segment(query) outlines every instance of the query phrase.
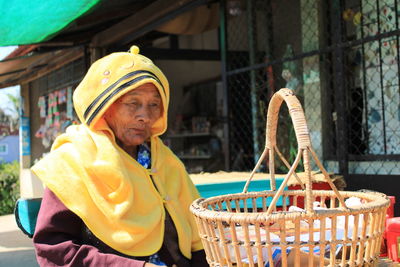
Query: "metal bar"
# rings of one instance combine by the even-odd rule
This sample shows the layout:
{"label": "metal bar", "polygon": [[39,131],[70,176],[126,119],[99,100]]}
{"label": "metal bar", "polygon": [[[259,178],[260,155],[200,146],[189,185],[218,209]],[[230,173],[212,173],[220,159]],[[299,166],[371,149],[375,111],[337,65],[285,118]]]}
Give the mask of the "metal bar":
{"label": "metal bar", "polygon": [[333,31],[332,34],[332,39],[334,46],[333,53],[333,58],[334,82],[333,80],[335,95],[335,101],[336,111],[338,115],[337,118],[337,143],[339,144],[337,147],[337,157],[339,164],[339,171],[345,178],[348,174],[348,137],[347,110],[346,106],[347,100],[346,96],[345,83],[344,63],[343,49],[339,46],[335,46],[336,43],[341,43],[342,38],[341,1],[339,0],[333,0],[331,8],[332,12],[331,23]]}
{"label": "metal bar", "polygon": [[399,161],[400,159],[400,155],[392,154],[385,155],[381,154],[382,155],[349,155],[349,160],[360,161],[365,161],[382,160],[390,160]]}
{"label": "metal bar", "polygon": [[268,66],[285,62],[290,61],[301,59],[306,57],[310,57],[316,55],[333,52],[336,48],[346,48],[364,44],[372,41],[379,40],[389,37],[400,35],[400,29],[392,31],[383,33],[368,37],[362,40],[357,40],[345,42],[340,42],[334,45],[304,53],[298,54],[295,56],[289,58],[279,59],[273,60],[266,63],[255,64],[255,65],[232,70],[228,72],[228,76],[250,71],[250,70],[268,67]]}
{"label": "metal bar", "polygon": [[[370,154],[362,155],[356,155],[352,154],[350,155],[349,156],[349,161],[375,161],[379,160],[390,161],[399,161],[400,159],[400,155],[396,154],[392,154],[384,155],[385,154],[375,155]],[[330,154],[323,158],[326,160],[335,161],[336,159],[335,155]]]}
{"label": "metal bar", "polygon": [[[267,12],[265,30],[266,41],[265,44],[265,61],[263,62],[269,62],[273,57],[273,25],[272,12],[271,1],[269,0],[266,2],[267,8],[266,6]],[[275,92],[273,70],[272,66],[268,66],[265,70],[267,82],[268,98],[267,98],[269,102],[269,100]]]}
{"label": "metal bar", "polygon": [[[396,38],[397,56],[397,68],[398,68],[397,72],[399,72],[400,70],[400,42],[399,44],[400,40],[399,35],[397,35]],[[395,18],[396,29],[399,29],[399,17],[400,16],[396,15]],[[398,85],[399,101],[400,103],[400,75],[397,75],[398,81]],[[399,7],[398,4],[398,0],[395,0],[395,11],[397,15],[397,12],[397,11]]]}
{"label": "metal bar", "polygon": [[[325,54],[320,55],[321,67],[321,78],[320,76],[321,86],[321,107],[326,107],[321,109],[322,122],[322,136],[326,136],[326,138],[322,138],[322,146],[323,150],[322,158],[325,160],[331,157],[336,159],[335,151],[336,134],[331,127],[334,125],[334,117],[332,113],[332,109],[334,106],[333,102],[334,94],[333,90],[322,89],[323,88],[333,88],[332,69],[332,65],[330,61],[329,55]],[[320,6],[321,10],[321,17],[325,19],[321,22],[322,26],[320,30],[321,33],[324,33],[319,46],[326,46],[326,44],[329,40],[328,36],[330,36],[330,5],[329,1],[322,1]]]}
{"label": "metal bar", "polygon": [[[368,139],[369,141],[368,120],[368,100],[367,87],[366,74],[365,53],[365,43],[361,44],[362,63],[363,79],[362,78],[363,86],[363,96],[365,123],[365,127],[363,127],[364,137],[365,135],[366,153],[370,152],[369,151],[369,144]],[[361,39],[364,39],[364,16],[361,16],[361,28],[360,26],[361,32]],[[363,2],[364,1],[360,0],[360,12],[364,11],[363,10]]]}
{"label": "metal bar", "polygon": [[[382,117],[382,121],[383,137],[384,145],[383,143],[384,148],[384,152],[386,155],[387,151],[386,128],[385,125],[385,107],[384,94],[383,73],[382,64],[383,66],[382,59],[382,43],[380,39],[379,44],[379,62],[380,82],[381,103]],[[381,32],[380,18],[380,14],[379,9],[380,11],[379,1],[376,1],[377,14],[378,32]]]}
{"label": "metal bar", "polygon": [[219,45],[221,60],[221,75],[224,99],[223,97],[223,117],[227,119],[223,119],[223,131],[224,133],[223,148],[225,156],[224,163],[225,161],[225,170],[230,170],[230,135],[229,137],[230,129],[229,110],[229,94],[227,78],[227,27],[226,4],[226,0],[220,0],[219,15],[220,22],[219,35]]}
{"label": "metal bar", "polygon": [[[255,69],[250,70],[250,91],[251,107],[252,129],[253,142],[254,158],[254,164],[257,164],[258,160],[260,156],[258,128],[258,103],[257,99],[258,95],[257,93],[256,76]],[[247,0],[247,29],[248,35],[249,57],[249,65],[251,66],[255,64],[255,56],[257,47],[255,38],[254,29],[256,27],[255,18],[255,14],[252,0]]]}

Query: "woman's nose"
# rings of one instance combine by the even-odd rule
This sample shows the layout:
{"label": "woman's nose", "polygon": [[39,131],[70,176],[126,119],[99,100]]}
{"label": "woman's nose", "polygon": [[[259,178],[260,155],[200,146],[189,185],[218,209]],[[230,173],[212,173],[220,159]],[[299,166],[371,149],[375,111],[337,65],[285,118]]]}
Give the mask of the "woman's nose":
{"label": "woman's nose", "polygon": [[146,123],[150,121],[150,112],[146,106],[142,105],[137,111],[136,117],[138,120]]}

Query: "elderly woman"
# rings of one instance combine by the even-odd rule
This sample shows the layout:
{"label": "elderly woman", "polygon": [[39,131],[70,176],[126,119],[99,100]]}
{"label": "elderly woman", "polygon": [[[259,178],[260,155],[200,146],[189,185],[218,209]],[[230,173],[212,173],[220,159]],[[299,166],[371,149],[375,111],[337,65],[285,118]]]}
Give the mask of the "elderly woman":
{"label": "elderly woman", "polygon": [[167,125],[167,110],[169,99],[169,84],[162,72],[147,58],[139,54],[139,49],[134,46],[130,52],[113,53],[94,63],[74,93],[74,107],[82,124],[69,127],[66,132],[56,139],[49,154],[32,167],[32,171],[42,180],[46,187],[33,239],[38,262],[42,266],[151,266],[159,259],[168,266],[207,266],[204,253],[194,220],[189,211],[190,203],[199,196],[182,163],[163,143],[158,136],[165,132]]}

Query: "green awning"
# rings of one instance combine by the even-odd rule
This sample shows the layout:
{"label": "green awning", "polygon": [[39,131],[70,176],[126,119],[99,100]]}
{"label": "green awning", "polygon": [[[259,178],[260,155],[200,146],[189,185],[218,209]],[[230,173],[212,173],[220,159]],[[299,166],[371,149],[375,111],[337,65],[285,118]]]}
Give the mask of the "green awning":
{"label": "green awning", "polygon": [[55,0],[0,0],[0,46],[20,45],[37,43],[45,41],[64,28],[76,19],[94,7],[100,0],[69,0],[65,1]]}

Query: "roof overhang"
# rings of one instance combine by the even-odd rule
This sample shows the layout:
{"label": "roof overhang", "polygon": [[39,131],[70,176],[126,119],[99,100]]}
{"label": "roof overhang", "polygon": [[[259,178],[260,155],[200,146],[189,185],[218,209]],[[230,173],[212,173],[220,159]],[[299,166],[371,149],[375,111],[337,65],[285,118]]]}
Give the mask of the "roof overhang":
{"label": "roof overhang", "polygon": [[94,35],[90,44],[94,47],[101,47],[113,45],[114,46],[122,46],[151,31],[156,29],[172,19],[185,12],[210,2],[210,0],[182,0],[178,1],[174,0],[158,0],[141,9],[140,12],[132,14],[132,15],[110,27]]}
{"label": "roof overhang", "polygon": [[[101,1],[95,10],[79,18],[67,28],[58,33],[53,38],[41,43],[19,47],[16,52],[0,62],[0,88],[27,83],[44,75],[80,57],[84,56],[86,48],[105,48],[109,51],[120,51],[140,37],[150,32],[154,33],[160,28],[159,34],[175,33],[176,24],[182,25],[182,19],[174,19],[186,12],[214,1],[210,0],[158,0],[154,1],[136,0],[123,0],[121,1]],[[209,22],[200,27],[204,30],[217,23]],[[197,12],[200,20],[204,20],[204,12]],[[213,8],[211,13],[215,14],[216,9]],[[217,57],[214,52],[212,59]],[[192,14],[185,16],[192,18]],[[190,54],[194,52],[186,51]]]}
{"label": "roof overhang", "polygon": [[23,84],[38,78],[79,58],[84,55],[84,47],[72,47],[72,48],[42,53],[29,53],[25,55],[10,58],[8,57],[0,62],[0,88],[3,88],[20,84]]}

